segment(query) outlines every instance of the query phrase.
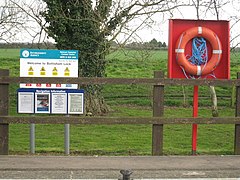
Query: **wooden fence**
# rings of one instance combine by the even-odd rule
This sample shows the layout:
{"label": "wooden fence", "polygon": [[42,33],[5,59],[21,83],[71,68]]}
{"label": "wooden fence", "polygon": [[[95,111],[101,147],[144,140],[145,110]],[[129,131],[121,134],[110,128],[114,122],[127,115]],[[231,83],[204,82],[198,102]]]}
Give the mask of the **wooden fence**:
{"label": "wooden fence", "polygon": [[[154,78],[39,78],[35,77],[31,78],[9,77],[9,70],[0,70],[0,155],[8,155],[9,124],[28,124],[32,123],[39,124],[112,124],[152,124],[152,155],[163,155],[163,130],[164,124],[173,124],[171,125],[180,124],[235,124],[234,153],[240,155],[240,73],[238,73],[238,79],[234,80],[201,79],[165,79],[162,71],[154,72]],[[97,117],[75,116],[65,117],[67,116],[49,116],[48,118],[39,116],[8,116],[9,96],[9,84],[14,83],[37,83],[55,83],[72,84],[89,85],[98,84],[102,85],[109,84],[145,84],[153,86],[153,117]],[[227,117],[197,118],[169,118],[163,117],[164,111],[164,86],[170,86],[172,85],[176,86],[181,85],[186,85],[190,86],[194,85],[203,86],[236,86],[236,117]]]}

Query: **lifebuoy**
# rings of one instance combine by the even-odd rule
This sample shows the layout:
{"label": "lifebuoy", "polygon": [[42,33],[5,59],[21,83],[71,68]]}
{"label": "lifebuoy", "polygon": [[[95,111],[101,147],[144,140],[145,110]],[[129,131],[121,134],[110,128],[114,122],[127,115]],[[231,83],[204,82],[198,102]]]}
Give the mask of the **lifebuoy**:
{"label": "lifebuoy", "polygon": [[[185,71],[192,75],[196,75],[198,76],[210,74],[218,65],[221,59],[222,55],[222,46],[220,41],[217,35],[211,30],[205,27],[193,27],[182,33],[178,39],[176,43],[175,51],[176,55],[177,63],[184,68]],[[190,40],[194,38],[195,37],[202,37],[206,39],[211,45],[213,50],[212,51],[212,55],[210,60],[208,60],[207,64],[203,65],[195,65],[189,62],[186,57],[185,54],[185,49],[186,45]]]}

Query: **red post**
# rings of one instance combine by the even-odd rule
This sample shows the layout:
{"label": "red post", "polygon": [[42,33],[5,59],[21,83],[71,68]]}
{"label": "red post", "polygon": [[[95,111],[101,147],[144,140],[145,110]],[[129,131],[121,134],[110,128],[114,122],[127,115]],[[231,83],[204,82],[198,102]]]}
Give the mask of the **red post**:
{"label": "red post", "polygon": [[[196,155],[197,149],[197,128],[198,128],[197,124],[193,124],[192,127],[192,155]],[[193,117],[198,117],[198,86],[194,86],[193,102]]]}

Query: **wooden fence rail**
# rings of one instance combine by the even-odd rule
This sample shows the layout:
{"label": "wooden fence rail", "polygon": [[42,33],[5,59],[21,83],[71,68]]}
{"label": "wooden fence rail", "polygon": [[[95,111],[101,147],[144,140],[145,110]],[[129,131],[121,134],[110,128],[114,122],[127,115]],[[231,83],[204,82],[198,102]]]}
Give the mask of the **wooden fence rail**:
{"label": "wooden fence rail", "polygon": [[[240,155],[240,73],[238,73],[238,79],[234,80],[201,79],[164,79],[163,72],[159,71],[154,73],[154,78],[36,78],[38,77],[31,78],[9,77],[9,70],[0,70],[0,155],[8,155],[8,149],[9,124],[67,124],[112,124],[148,124],[152,125],[152,155],[163,155],[163,126],[166,124],[173,124],[171,125],[180,124],[235,124],[234,153]],[[9,92],[8,88],[10,83],[53,83],[89,85],[98,84],[104,85],[107,84],[147,84],[153,87],[153,117],[97,117],[75,116],[33,116],[8,116],[9,96]],[[191,86],[195,85],[202,86],[236,86],[236,117],[223,117],[201,118],[169,118],[163,117],[164,111],[164,86],[173,86],[171,85],[178,86],[187,85]]]}
{"label": "wooden fence rail", "polygon": [[92,85],[98,85],[96,84],[103,85],[111,84],[113,85],[126,84],[130,85],[139,84],[158,85],[177,86],[188,85],[195,86],[193,85],[204,86],[240,86],[240,79],[229,80],[223,79],[168,79],[156,77],[157,78],[103,78],[95,77],[89,78],[85,77],[73,78],[50,77],[46,78],[38,77],[15,77],[3,76],[1,77],[0,78],[0,84],[22,83],[48,83],[52,84],[56,83],[69,84]]}
{"label": "wooden fence rail", "polygon": [[157,124],[162,125],[169,124],[167,125],[178,124],[236,124],[240,124],[240,117],[218,117],[204,118],[200,117],[196,118],[177,118],[155,117],[94,117],[68,116],[70,117],[62,116],[43,116],[45,117],[37,116],[0,116],[0,124],[28,124],[32,123],[37,124],[97,124],[102,125],[125,124]]}

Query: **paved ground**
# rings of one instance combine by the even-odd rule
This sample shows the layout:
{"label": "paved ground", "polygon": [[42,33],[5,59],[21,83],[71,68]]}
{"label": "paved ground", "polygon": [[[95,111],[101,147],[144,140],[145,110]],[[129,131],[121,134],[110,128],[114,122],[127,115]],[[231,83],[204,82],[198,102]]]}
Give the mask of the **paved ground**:
{"label": "paved ground", "polygon": [[122,177],[119,170],[128,169],[133,172],[131,178],[136,179],[140,179],[144,178],[148,179],[165,178],[236,178],[240,179],[240,156],[156,156],[124,157],[100,157],[78,156],[0,156],[0,179],[13,179],[17,178],[24,179],[96,179],[121,179]]}

